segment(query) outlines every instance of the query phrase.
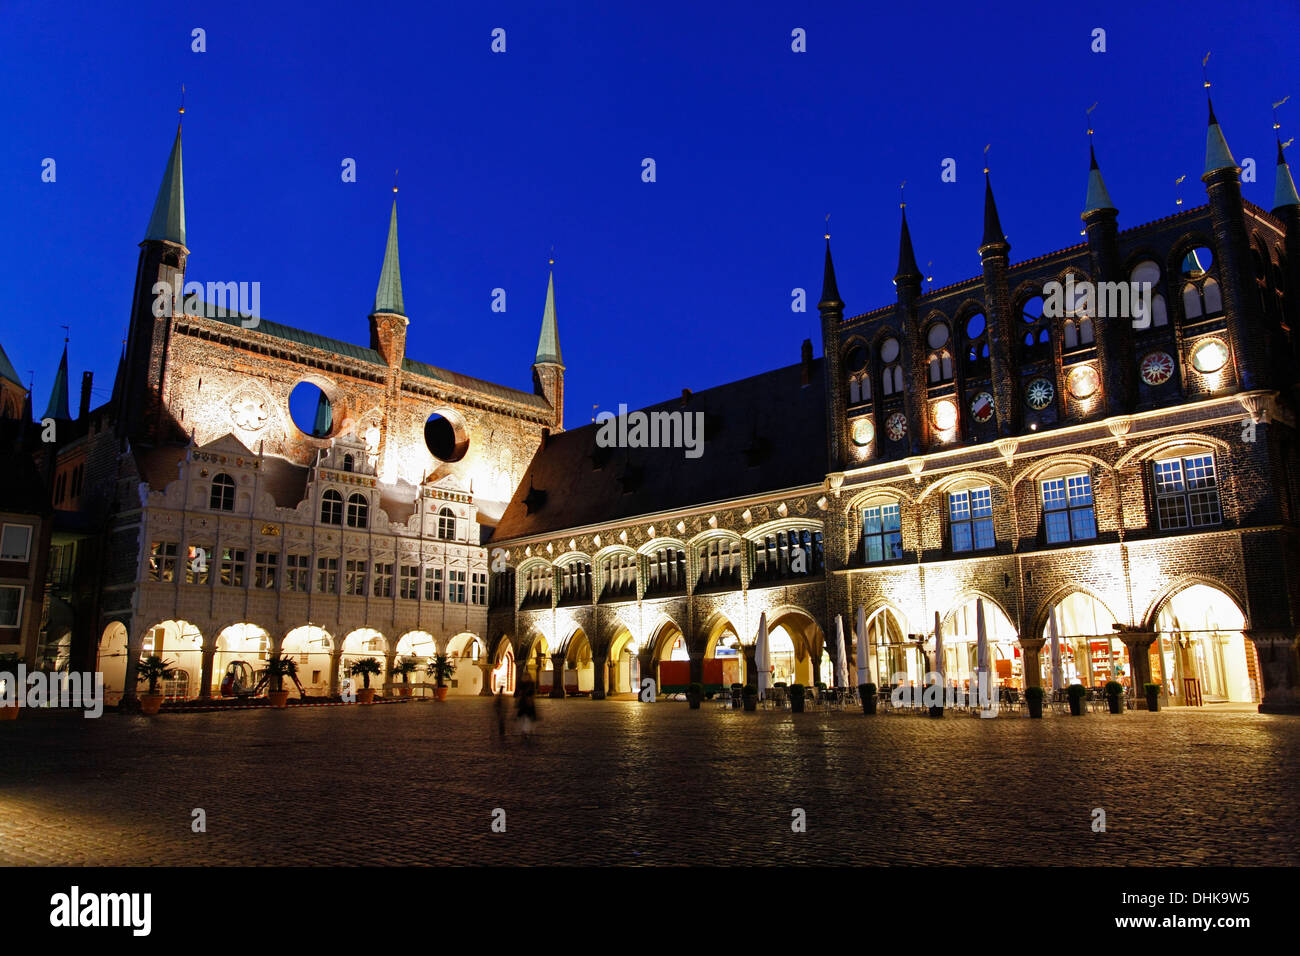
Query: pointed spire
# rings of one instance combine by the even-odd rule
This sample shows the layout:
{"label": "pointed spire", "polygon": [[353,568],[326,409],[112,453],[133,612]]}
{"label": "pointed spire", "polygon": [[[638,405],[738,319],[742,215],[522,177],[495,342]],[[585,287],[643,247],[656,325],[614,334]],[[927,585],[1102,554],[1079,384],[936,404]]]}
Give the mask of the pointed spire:
{"label": "pointed spire", "polygon": [[898,266],[894,280],[896,284],[901,279],[914,277],[919,280],[922,276],[916,262],[905,210],[905,204],[900,204],[902,208],[902,214]]}
{"label": "pointed spire", "polygon": [[23,387],[16,371],[4,350],[2,345],[0,345],[0,379],[4,379],[21,387]]}
{"label": "pointed spire", "polygon": [[43,417],[58,420],[70,420],[68,392],[68,364],[67,343],[66,338],[61,360],[59,365],[47,408]]}
{"label": "pointed spire", "polygon": [[1209,105],[1206,156],[1203,178],[1218,169],[1238,167],[1230,151],[1216,117],[1213,108],[1212,102],[1207,93],[1207,101]]}
{"label": "pointed spire", "polygon": [[174,242],[184,246],[186,241],[182,162],[181,127],[180,122],[159,190],[144,240],[162,240]]}
{"label": "pointed spire", "polygon": [[981,248],[997,244],[1003,245],[1010,248],[1001,226],[987,169],[985,173],[986,179],[984,224],[984,231]]}
{"label": "pointed spire", "polygon": [[[553,268],[548,272],[548,283],[542,325],[533,365],[552,364],[563,367],[563,362],[558,334],[554,295]],[[550,259],[548,264],[553,267],[554,259]]]}
{"label": "pointed spire", "polygon": [[371,314],[388,313],[405,316],[400,271],[398,248],[396,202],[394,197],[391,213],[389,229],[381,273]]}
{"label": "pointed spire", "polygon": [[823,285],[820,301],[818,305],[819,311],[842,310],[844,305],[838,291],[830,244],[830,237],[828,232],[825,237],[826,244]]}
{"label": "pointed spire", "polygon": [[125,387],[126,379],[126,341],[123,341],[118,365],[112,389],[111,406],[115,409],[121,400],[122,391]]}
{"label": "pointed spire", "polygon": [[1273,206],[1273,211],[1277,212],[1281,208],[1300,205],[1300,198],[1283,152],[1283,145],[1279,139],[1277,145],[1277,160],[1275,190]]}
{"label": "pointed spire", "polygon": [[1116,210],[1104,182],[1097,162],[1093,145],[1090,138],[1089,146],[1090,150],[1090,167],[1083,215],[1103,209]]}

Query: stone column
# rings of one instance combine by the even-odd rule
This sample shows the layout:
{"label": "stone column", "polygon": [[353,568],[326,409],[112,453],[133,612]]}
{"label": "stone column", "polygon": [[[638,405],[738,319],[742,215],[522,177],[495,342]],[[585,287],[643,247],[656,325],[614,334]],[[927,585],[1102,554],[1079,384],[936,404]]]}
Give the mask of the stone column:
{"label": "stone column", "polygon": [[553,654],[551,657],[553,665],[553,671],[554,677],[551,691],[549,697],[561,699],[565,697],[564,682],[565,654]]}
{"label": "stone column", "polygon": [[331,666],[330,675],[329,692],[331,696],[338,696],[340,693],[340,681],[339,674],[341,665],[342,653],[341,647],[330,650],[330,656]]}
{"label": "stone column", "polygon": [[595,700],[602,700],[606,698],[606,677],[607,655],[593,653],[592,657],[593,675],[593,688],[591,698]]}
{"label": "stone column", "polygon": [[210,642],[204,642],[201,653],[201,673],[199,699],[204,700],[211,699],[212,693],[213,672],[216,649],[215,638]]}
{"label": "stone column", "polygon": [[1026,687],[1041,687],[1041,673],[1040,654],[1046,642],[1046,638],[1028,638],[1020,637],[1019,642],[1024,654],[1024,672]]}
{"label": "stone column", "polygon": [[384,696],[390,696],[391,684],[394,678],[393,672],[395,664],[396,654],[395,650],[390,649],[385,652],[385,668],[382,685]]}
{"label": "stone column", "polygon": [[492,665],[485,659],[476,664],[482,672],[482,684],[479,696],[494,696],[491,687],[491,677]]}
{"label": "stone column", "polygon": [[702,651],[688,648],[689,662],[689,683],[703,682],[703,665],[704,655]]}
{"label": "stone column", "polygon": [[1130,661],[1130,682],[1129,695],[1132,707],[1139,710],[1147,708],[1144,685],[1151,682],[1149,654],[1150,647],[1157,637],[1156,632],[1136,631],[1122,631],[1117,635],[1127,648]]}
{"label": "stone column", "polygon": [[1298,653],[1296,632],[1292,630],[1274,630],[1253,629],[1242,632],[1253,642],[1258,656],[1263,695],[1259,708],[1260,713],[1300,713],[1300,657]]}
{"label": "stone column", "polygon": [[140,631],[133,634],[128,629],[128,642],[127,655],[122,703],[127,705],[127,709],[134,709],[137,701],[138,683],[136,678],[139,662],[142,652],[144,633]]}

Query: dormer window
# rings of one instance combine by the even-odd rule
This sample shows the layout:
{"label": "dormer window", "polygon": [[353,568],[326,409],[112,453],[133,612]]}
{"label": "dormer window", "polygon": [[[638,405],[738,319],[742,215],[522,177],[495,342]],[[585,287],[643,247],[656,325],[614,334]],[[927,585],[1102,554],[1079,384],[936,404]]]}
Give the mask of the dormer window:
{"label": "dormer window", "polygon": [[354,470],[355,460],[353,455],[349,454],[344,454],[342,465],[342,470],[346,472],[351,472]]}

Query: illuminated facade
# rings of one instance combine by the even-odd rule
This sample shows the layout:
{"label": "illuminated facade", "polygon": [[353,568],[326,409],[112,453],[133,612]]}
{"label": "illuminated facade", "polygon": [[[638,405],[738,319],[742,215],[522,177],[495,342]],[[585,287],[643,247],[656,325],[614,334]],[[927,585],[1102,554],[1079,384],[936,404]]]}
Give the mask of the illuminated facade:
{"label": "illuminated facade", "polygon": [[[1300,309],[1300,202],[1279,145],[1276,197],[1272,213],[1242,200],[1238,168],[1211,109],[1204,173],[1207,204],[1123,232],[1094,157],[1089,171],[1083,243],[1014,265],[987,182],[981,276],[925,292],[904,215],[894,304],[846,316],[827,242],[821,303],[824,360],[803,359],[803,386],[792,388],[789,369],[682,398],[681,408],[712,417],[699,464],[682,463],[679,450],[599,449],[595,425],[567,432],[540,449],[493,538],[511,566],[494,577],[490,631],[493,660],[527,666],[555,693],[629,691],[636,673],[679,685],[683,659],[690,679],[714,684],[737,651],[752,675],[753,638],[762,612],[780,631],[781,667],[791,680],[830,682],[836,616],[842,616],[853,675],[857,608],[867,619],[862,643],[875,681],[919,681],[930,666],[936,614],[944,633],[946,675],[960,685],[973,670],[975,601],[984,602],[997,677],[1017,686],[1047,684],[1050,665],[1043,650],[1053,616],[1062,642],[1062,679],[1091,686],[1118,679],[1141,708],[1144,682],[1159,682],[1167,703],[1228,700],[1276,711],[1300,709],[1300,664],[1297,659],[1297,469],[1294,406]],[[1115,297],[1132,283],[1150,292],[1144,309]],[[812,391],[820,404],[816,420],[798,399]]]}
{"label": "illuminated facade", "polygon": [[552,288],[548,289],[531,393],[430,366],[405,355],[407,319],[401,288],[395,199],[366,348],[256,317],[198,294],[160,299],[160,291],[185,289],[187,260],[179,127],[140,254],[131,323],[111,401],[91,411],[86,386],[80,415],[56,412],[58,443],[33,454],[45,462],[56,518],[51,560],[66,573],[47,587],[41,658],[51,667],[60,659],[104,670],[111,699],[135,696],[135,664],[143,652],[176,662],[179,673],[166,690],[173,698],[216,697],[227,669],[242,661],[255,673],[270,652],[294,655],[308,694],[337,694],[350,661],[373,656],[386,666],[378,684],[388,685],[395,658],[450,653],[459,661],[452,692],[477,694],[488,680],[482,634],[486,631],[488,575],[482,525],[496,521],[544,434],[562,428],[563,379]]}

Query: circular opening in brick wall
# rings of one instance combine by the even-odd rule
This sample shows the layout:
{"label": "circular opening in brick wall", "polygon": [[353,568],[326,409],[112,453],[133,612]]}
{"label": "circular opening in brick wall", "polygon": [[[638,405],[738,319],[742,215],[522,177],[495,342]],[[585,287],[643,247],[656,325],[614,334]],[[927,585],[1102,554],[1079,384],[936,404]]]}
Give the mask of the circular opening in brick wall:
{"label": "circular opening in brick wall", "polygon": [[424,433],[426,446],[434,457],[444,462],[454,462],[462,460],[468,452],[469,443],[468,434],[462,418],[449,411],[431,413],[425,424]]}
{"label": "circular opening in brick wall", "polygon": [[1182,273],[1185,278],[1197,278],[1205,274],[1210,268],[1214,261],[1213,254],[1209,248],[1201,246],[1190,250],[1184,257],[1181,267]]}
{"label": "circular opening in brick wall", "polygon": [[331,434],[337,424],[334,405],[327,393],[318,385],[310,381],[303,381],[294,387],[290,394],[289,401],[290,416],[296,426],[302,433],[315,438],[324,438]]}

